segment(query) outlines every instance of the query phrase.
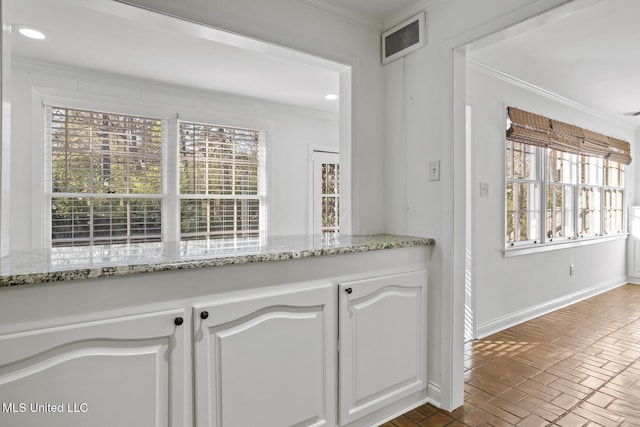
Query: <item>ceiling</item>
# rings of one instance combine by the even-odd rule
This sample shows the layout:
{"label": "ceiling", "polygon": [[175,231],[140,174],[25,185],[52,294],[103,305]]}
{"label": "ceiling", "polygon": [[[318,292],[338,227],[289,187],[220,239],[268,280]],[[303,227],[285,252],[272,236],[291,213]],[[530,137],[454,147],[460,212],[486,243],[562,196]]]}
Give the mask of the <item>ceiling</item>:
{"label": "ceiling", "polygon": [[[339,91],[339,73],[347,67],[326,60],[115,2],[102,0],[3,0],[5,24],[27,24],[42,28],[49,37],[42,42],[16,36],[11,39],[14,56],[27,60],[40,61],[114,74],[241,95],[328,113],[338,113],[338,101],[326,101],[323,96]],[[594,110],[640,125],[640,117],[628,117],[623,114],[640,110],[640,25],[636,22],[640,16],[640,2],[636,0],[577,0],[551,12],[471,45],[468,50],[468,59],[507,74]],[[435,0],[294,0],[348,19],[356,15],[377,23],[379,29],[384,22],[391,22],[401,13],[430,4],[438,4]]]}
{"label": "ceiling", "polygon": [[636,0],[608,0],[604,1],[576,2],[544,16],[471,47],[468,53],[468,58],[596,111],[640,126],[640,118],[624,116],[625,113],[640,111],[640,6],[640,2]]}
{"label": "ceiling", "polygon": [[428,2],[424,0],[293,0],[357,23],[363,24],[376,31],[386,30],[387,24],[395,25],[397,22],[396,15],[401,12],[408,11],[406,15],[401,16],[400,20],[411,17],[411,10],[426,5],[426,3],[433,4],[440,0],[431,0]]}
{"label": "ceiling", "polygon": [[[13,56],[17,61],[47,63],[105,74],[179,85],[261,99],[281,104],[334,114],[338,112],[339,100],[325,100],[326,94],[339,94],[339,74],[346,66],[298,52],[112,1],[98,0],[3,0],[5,23],[12,26],[11,44]],[[16,31],[19,25],[33,26],[43,31],[48,37],[44,40],[34,40],[18,35]]]}

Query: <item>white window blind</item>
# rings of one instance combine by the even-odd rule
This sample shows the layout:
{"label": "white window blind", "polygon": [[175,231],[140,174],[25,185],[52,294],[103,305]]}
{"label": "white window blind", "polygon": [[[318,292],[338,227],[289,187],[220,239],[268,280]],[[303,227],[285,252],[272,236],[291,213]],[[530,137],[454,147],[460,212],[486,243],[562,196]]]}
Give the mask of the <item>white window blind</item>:
{"label": "white window blind", "polygon": [[166,142],[166,122],[160,119],[52,106],[46,106],[46,134],[49,148],[50,170],[48,174],[51,198],[51,238],[53,246],[91,245],[105,243],[160,241],[162,226],[163,176],[163,148]]}
{"label": "white window blind", "polygon": [[264,132],[253,130],[199,123],[179,121],[179,142],[181,217],[181,239],[252,237],[258,236],[264,227],[265,162],[264,143]]}

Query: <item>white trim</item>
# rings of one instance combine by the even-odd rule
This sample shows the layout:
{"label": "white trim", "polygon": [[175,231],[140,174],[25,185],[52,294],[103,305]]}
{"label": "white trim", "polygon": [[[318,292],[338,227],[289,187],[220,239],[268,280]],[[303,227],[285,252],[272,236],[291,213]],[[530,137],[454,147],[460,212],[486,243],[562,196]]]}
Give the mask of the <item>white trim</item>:
{"label": "white trim", "polygon": [[583,104],[562,96],[554,92],[541,87],[513,76],[488,65],[481,63],[467,57],[467,63],[470,68],[512,85],[571,108],[588,114],[595,117],[624,126],[632,126],[637,127],[637,119],[608,113],[595,109]]}
{"label": "white trim", "polygon": [[441,213],[442,217],[442,236],[441,243],[442,263],[441,332],[440,351],[441,361],[440,368],[442,395],[441,400],[443,409],[453,410],[463,404],[464,390],[464,269],[466,253],[465,232],[467,234],[465,216],[466,202],[465,179],[466,172],[465,143],[465,107],[467,103],[465,81],[467,63],[466,58],[466,48],[473,43],[493,34],[512,28],[522,22],[558,11],[560,6],[572,2],[568,0],[540,0],[516,9],[511,12],[484,23],[450,39],[441,45],[439,58],[441,63],[441,110],[442,170],[442,184],[443,189]]}
{"label": "white trim", "polygon": [[583,300],[614,289],[628,283],[627,277],[623,277],[614,281],[601,284],[554,299],[516,312],[505,315],[477,326],[477,338],[480,339],[530,320],[576,303]]}
{"label": "white trim", "polygon": [[428,383],[428,403],[429,403],[436,407],[441,408],[441,386],[430,381]]}
{"label": "white trim", "polygon": [[626,240],[630,234],[627,233],[613,235],[582,238],[567,240],[557,243],[553,242],[549,243],[510,248],[504,249],[502,252],[505,258],[516,256],[545,252],[576,247],[596,244],[619,240]]}
{"label": "white trim", "polygon": [[289,0],[292,2],[325,14],[332,17],[369,31],[379,34],[382,32],[382,21],[373,16],[363,13],[359,13],[322,0]]}
{"label": "white trim", "polygon": [[433,8],[440,4],[444,0],[423,0],[417,4],[403,9],[392,15],[384,20],[383,27],[385,29],[387,29],[406,19],[407,16],[412,16],[422,11],[428,11]]}

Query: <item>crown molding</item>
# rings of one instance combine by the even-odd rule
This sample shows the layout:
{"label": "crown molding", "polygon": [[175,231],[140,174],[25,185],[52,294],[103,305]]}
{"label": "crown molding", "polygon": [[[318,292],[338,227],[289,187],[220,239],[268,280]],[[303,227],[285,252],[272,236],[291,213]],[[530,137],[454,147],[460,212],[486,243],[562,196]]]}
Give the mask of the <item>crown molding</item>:
{"label": "crown molding", "polygon": [[388,17],[384,21],[382,26],[384,31],[385,31],[404,21],[410,17],[415,15],[420,12],[425,11],[432,9],[444,1],[442,0],[424,0],[419,3],[413,6],[407,7]]}
{"label": "crown molding", "polygon": [[631,127],[638,131],[640,130],[640,126],[636,119],[624,117],[611,113],[596,109],[560,95],[556,93],[516,77],[485,64],[478,62],[467,57],[467,65],[476,70],[523,89],[572,108],[607,121],[619,124],[626,127]]}
{"label": "crown molding", "polygon": [[319,0],[288,0],[294,3],[316,10],[329,16],[378,34],[382,34],[383,23],[374,17],[355,12],[345,8],[330,4],[325,1]]}
{"label": "crown molding", "polygon": [[359,13],[349,9],[331,4],[324,0],[288,0],[294,3],[316,10],[330,16],[357,26],[380,35],[386,30],[414,15],[422,11],[432,9],[444,0],[423,0],[415,5],[404,8],[384,19],[382,21],[372,16],[363,13]]}

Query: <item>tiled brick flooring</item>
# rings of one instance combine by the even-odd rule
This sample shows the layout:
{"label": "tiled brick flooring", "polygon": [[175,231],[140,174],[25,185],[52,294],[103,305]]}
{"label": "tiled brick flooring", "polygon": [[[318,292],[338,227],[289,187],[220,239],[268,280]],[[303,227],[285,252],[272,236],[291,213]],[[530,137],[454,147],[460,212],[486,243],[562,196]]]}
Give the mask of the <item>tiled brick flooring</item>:
{"label": "tiled brick flooring", "polygon": [[640,285],[627,285],[589,299],[485,338],[468,343],[465,349],[465,405],[450,413],[426,404],[387,423],[382,427],[448,426],[519,426],[526,427],[549,426],[573,427],[582,426],[640,426]]}

